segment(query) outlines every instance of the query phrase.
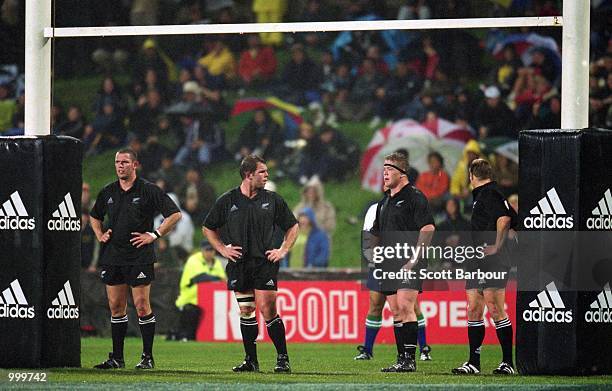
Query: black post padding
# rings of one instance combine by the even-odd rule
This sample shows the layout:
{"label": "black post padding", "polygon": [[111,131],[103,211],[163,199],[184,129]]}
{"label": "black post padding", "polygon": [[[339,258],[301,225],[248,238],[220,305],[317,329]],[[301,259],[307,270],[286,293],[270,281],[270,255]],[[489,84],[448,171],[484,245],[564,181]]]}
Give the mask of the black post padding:
{"label": "black post padding", "polygon": [[80,367],[80,283],[81,223],[82,161],[82,143],[74,138],[61,136],[45,139],[44,145],[44,183],[45,187],[44,210],[45,221],[44,234],[44,302],[46,310],[43,320],[42,366],[47,367]]}
{"label": "black post padding", "polygon": [[[71,225],[66,220],[80,221],[80,204],[82,177],[82,147],[80,141],[69,137],[44,136],[40,137],[0,137],[0,166],[2,170],[0,194],[0,368],[38,368],[52,366],[80,366],[79,318],[59,321],[49,319],[47,310],[62,307],[64,303],[78,309],[80,289],[79,275],[80,267],[80,230],[70,231],[61,230]],[[65,281],[70,281],[72,299],[64,287]],[[71,209],[65,201],[66,193],[74,204]],[[56,314],[64,313],[63,308]],[[53,220],[61,220],[54,225]],[[60,289],[64,290],[60,298]]]}
{"label": "black post padding", "polygon": [[[522,253],[517,268],[516,348],[517,368],[521,374],[550,374],[563,375],[612,373],[610,354],[612,339],[612,323],[587,322],[589,308],[606,283],[612,281],[612,275],[602,276],[601,285],[588,285],[583,281],[591,281],[597,262],[587,256],[585,241],[598,240],[597,246],[602,247],[601,234],[587,232],[586,223],[597,203],[612,186],[612,132],[596,129],[574,130],[554,130],[521,131],[519,139],[520,166],[519,171],[519,217],[522,224],[521,244],[530,250]],[[533,221],[541,217],[553,218],[557,221],[545,223],[546,227],[535,226],[542,223]],[[550,283],[557,288],[556,294]]]}
{"label": "black post padding", "polygon": [[42,340],[43,254],[42,230],[43,210],[43,145],[41,139],[30,139],[0,138],[0,165],[1,169],[0,206],[0,368],[33,368],[40,367],[40,356]]}

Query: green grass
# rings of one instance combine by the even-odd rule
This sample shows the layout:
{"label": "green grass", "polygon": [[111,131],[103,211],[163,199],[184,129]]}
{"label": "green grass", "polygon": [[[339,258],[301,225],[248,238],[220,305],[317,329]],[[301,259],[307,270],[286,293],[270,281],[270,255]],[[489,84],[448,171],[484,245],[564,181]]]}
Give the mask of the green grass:
{"label": "green grass", "polygon": [[[76,388],[103,389],[116,385],[124,389],[199,389],[222,388],[261,389],[264,383],[266,388],[278,389],[286,385],[302,389],[345,388],[351,385],[418,385],[430,388],[446,389],[463,386],[501,389],[504,384],[513,389],[548,389],[559,386],[592,386],[596,389],[612,387],[612,376],[574,377],[532,376],[518,376],[502,377],[489,374],[497,364],[501,354],[498,347],[487,346],[483,349],[482,362],[483,373],[477,376],[457,377],[449,374],[450,369],[463,362],[467,348],[462,345],[446,345],[434,346],[432,362],[418,362],[418,372],[410,374],[382,374],[379,369],[393,362],[395,346],[389,345],[378,345],[375,350],[376,356],[372,361],[354,362],[352,358],[356,352],[354,344],[289,344],[289,350],[293,374],[276,374],[272,372],[275,356],[274,349],[270,343],[258,344],[261,373],[251,374],[234,374],[230,367],[239,363],[243,356],[242,343],[225,343],[167,342],[158,337],[155,348],[156,369],[151,371],[138,371],[131,369],[108,371],[93,370],[92,366],[103,360],[111,346],[110,339],[92,338],[82,339],[82,368],[58,368],[49,370],[48,386],[70,389]],[[140,339],[128,338],[126,342],[126,366],[132,369],[139,359],[141,344]],[[5,388],[3,382],[6,378],[4,374],[0,384],[0,390]]]}

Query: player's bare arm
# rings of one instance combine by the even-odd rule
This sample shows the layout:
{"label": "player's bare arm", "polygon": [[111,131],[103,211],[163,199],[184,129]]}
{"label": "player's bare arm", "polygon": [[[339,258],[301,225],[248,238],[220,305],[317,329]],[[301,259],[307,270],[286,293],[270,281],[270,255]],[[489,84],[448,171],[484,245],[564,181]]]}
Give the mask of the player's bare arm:
{"label": "player's bare arm", "polygon": [[102,243],[106,243],[110,238],[112,231],[111,229],[106,230],[108,231],[103,232],[103,222],[99,220],[92,217],[90,217],[90,224],[95,234],[98,241]]}
{"label": "player's bare arm", "polygon": [[216,230],[211,230],[203,226],[203,233],[215,250],[225,258],[233,262],[242,257],[242,247],[238,246],[234,246],[231,244],[225,245],[221,240]]}
{"label": "player's bare arm", "polygon": [[130,241],[132,245],[138,248],[152,243],[158,238],[157,234],[159,234],[160,237],[171,231],[182,216],[180,212],[175,212],[169,216],[164,219],[161,225],[156,229],[157,233],[152,233],[146,232],[142,233],[136,232],[131,233],[133,237]]}
{"label": "player's bare arm", "polygon": [[495,245],[487,246],[483,250],[485,255],[493,255],[497,253],[502,247],[508,235],[511,223],[511,217],[507,216],[502,216],[497,219],[496,226],[496,241]]}
{"label": "player's bare arm", "polygon": [[300,225],[296,224],[288,229],[285,234],[283,243],[281,244],[280,248],[266,251],[266,255],[268,259],[272,262],[278,262],[284,258],[293,246],[297,238]]}

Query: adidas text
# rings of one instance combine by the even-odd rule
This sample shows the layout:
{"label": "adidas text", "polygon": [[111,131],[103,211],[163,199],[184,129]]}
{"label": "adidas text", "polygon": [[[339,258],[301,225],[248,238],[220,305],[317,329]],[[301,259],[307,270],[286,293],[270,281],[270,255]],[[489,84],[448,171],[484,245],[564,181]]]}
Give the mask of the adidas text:
{"label": "adidas text", "polygon": [[559,323],[571,323],[573,320],[573,315],[571,310],[559,310],[554,308],[550,309],[538,308],[539,309],[527,310],[523,311],[523,320],[530,322],[536,322]]}
{"label": "adidas text", "polygon": [[552,215],[548,216],[544,215],[538,216],[531,216],[525,217],[524,224],[525,227],[531,229],[533,228],[538,229],[547,229],[556,228],[569,229],[573,228],[573,216],[562,216]]}
{"label": "adidas text", "polygon": [[50,319],[75,319],[79,318],[79,308],[64,306],[59,306],[61,307],[49,308],[47,311],[47,317]]}
{"label": "adidas text", "polygon": [[603,229],[608,230],[612,230],[612,216],[600,216],[596,217],[591,217],[587,219],[586,224],[587,228],[590,229],[596,229],[601,230]]}
{"label": "adidas text", "polygon": [[601,309],[597,310],[592,310],[586,311],[585,316],[585,321],[589,323],[612,323],[612,309]]}
{"label": "adidas text", "polygon": [[35,226],[35,219],[33,218],[26,219],[18,217],[9,217],[5,216],[0,218],[0,230],[34,230]]}
{"label": "adidas text", "polygon": [[52,218],[48,221],[47,228],[51,231],[80,231],[81,227],[81,222],[79,217],[77,216],[74,203],[69,192],[65,194],[57,209],[52,214]]}
{"label": "adidas text", "polygon": [[57,219],[49,220],[47,226],[48,230],[53,231],[81,231],[81,224],[80,220],[72,219],[61,218]]}
{"label": "adidas text", "polygon": [[25,319],[27,318],[31,319],[35,317],[34,307],[28,307],[17,305],[9,305],[5,304],[0,306],[0,318],[20,318]]}

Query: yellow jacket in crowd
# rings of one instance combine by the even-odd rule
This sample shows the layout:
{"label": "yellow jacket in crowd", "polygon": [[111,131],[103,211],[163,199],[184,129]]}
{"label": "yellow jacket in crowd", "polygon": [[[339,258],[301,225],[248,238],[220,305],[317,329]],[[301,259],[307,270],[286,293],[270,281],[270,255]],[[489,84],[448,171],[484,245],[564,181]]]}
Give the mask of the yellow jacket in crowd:
{"label": "yellow jacket in crowd", "polygon": [[202,274],[206,274],[212,277],[216,277],[223,281],[227,280],[226,274],[223,266],[219,259],[215,257],[213,265],[209,266],[205,260],[201,250],[189,257],[185,264],[180,282],[180,292],[175,304],[179,308],[181,308],[187,304],[198,305],[197,283],[193,283],[192,279],[197,276]]}

